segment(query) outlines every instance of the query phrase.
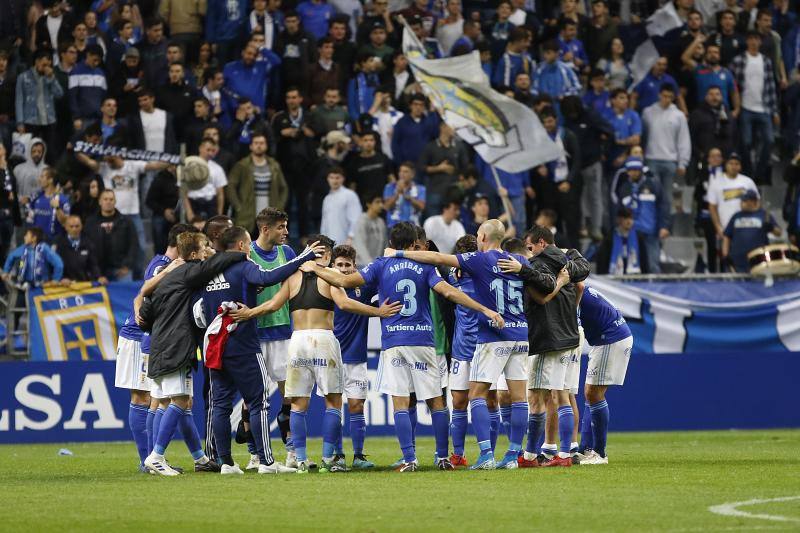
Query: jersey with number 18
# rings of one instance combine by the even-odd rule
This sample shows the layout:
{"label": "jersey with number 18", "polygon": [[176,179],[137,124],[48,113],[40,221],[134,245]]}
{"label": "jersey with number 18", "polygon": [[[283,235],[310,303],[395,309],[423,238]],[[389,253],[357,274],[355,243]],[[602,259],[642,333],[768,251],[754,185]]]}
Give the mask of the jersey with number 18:
{"label": "jersey with number 18", "polygon": [[443,280],[435,267],[418,263],[405,258],[381,257],[359,270],[366,286],[377,287],[380,302],[388,298],[390,302],[401,302],[403,306],[399,313],[391,317],[381,319],[382,343],[383,350],[398,346],[435,346],[429,298],[429,290]]}

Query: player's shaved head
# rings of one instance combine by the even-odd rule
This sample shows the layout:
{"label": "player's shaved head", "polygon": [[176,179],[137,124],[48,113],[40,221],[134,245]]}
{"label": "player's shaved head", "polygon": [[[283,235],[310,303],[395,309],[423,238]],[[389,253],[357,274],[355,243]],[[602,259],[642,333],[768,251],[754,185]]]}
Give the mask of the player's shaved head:
{"label": "player's shaved head", "polygon": [[505,227],[501,221],[497,219],[490,219],[483,223],[478,230],[479,238],[482,233],[488,243],[497,244],[499,245],[504,237],[505,233]]}

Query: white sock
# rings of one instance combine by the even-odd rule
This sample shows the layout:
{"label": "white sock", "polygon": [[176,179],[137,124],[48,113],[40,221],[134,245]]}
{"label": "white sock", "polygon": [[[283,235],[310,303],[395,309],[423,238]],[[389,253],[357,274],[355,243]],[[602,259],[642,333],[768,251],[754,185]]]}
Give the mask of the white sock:
{"label": "white sock", "polygon": [[532,452],[525,451],[524,454],[524,459],[530,461],[536,459],[536,454]]}
{"label": "white sock", "polygon": [[543,443],[541,451],[545,456],[553,457],[557,454],[558,448],[556,444]]}
{"label": "white sock", "polygon": [[197,464],[202,464],[200,465],[206,464],[209,462],[209,458],[205,455],[204,455],[200,458],[195,460],[196,465]]}

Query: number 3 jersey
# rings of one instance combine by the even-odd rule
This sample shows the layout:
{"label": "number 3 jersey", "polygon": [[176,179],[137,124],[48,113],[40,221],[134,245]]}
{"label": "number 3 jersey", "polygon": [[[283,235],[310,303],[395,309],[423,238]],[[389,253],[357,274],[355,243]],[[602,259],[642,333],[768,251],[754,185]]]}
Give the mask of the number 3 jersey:
{"label": "number 3 jersey", "polygon": [[443,280],[435,267],[418,263],[404,258],[380,257],[360,270],[361,275],[365,281],[366,286],[377,287],[380,303],[388,298],[390,302],[400,302],[403,306],[399,313],[391,317],[381,319],[382,343],[383,350],[398,346],[435,346],[428,291]]}
{"label": "number 3 jersey", "polygon": [[514,274],[502,273],[497,265],[499,259],[513,258],[525,265],[529,264],[527,260],[521,256],[497,250],[490,250],[485,252],[472,252],[457,255],[460,268],[472,277],[475,293],[473,297],[478,303],[495,310],[504,318],[505,326],[502,330],[491,326],[490,320],[483,315],[479,316],[477,332],[477,344],[505,341],[528,341],[528,325],[524,308],[524,292],[523,281]]}

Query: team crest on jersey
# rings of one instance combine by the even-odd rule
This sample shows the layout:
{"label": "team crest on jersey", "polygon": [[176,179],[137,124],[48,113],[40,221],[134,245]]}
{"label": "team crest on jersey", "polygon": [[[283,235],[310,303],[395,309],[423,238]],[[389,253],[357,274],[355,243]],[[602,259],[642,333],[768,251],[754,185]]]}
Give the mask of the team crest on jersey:
{"label": "team crest on jersey", "polygon": [[360,298],[361,296],[361,289],[358,287],[356,287],[354,293],[357,298]]}
{"label": "team crest on jersey", "polygon": [[221,273],[213,278],[213,279],[206,287],[206,291],[209,292],[221,290],[230,288],[230,283],[226,281],[225,275]]}

